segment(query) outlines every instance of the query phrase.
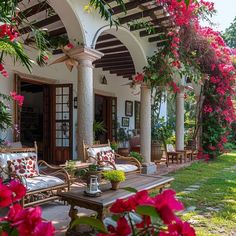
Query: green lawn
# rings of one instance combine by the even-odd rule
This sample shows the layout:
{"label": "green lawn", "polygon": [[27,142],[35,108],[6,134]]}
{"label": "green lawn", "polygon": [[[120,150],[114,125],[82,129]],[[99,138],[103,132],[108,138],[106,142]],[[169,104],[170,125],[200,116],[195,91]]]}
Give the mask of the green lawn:
{"label": "green lawn", "polygon": [[[176,178],[171,187],[176,190],[178,196],[185,205],[187,209],[182,215],[182,219],[187,220],[193,225],[197,232],[197,235],[201,236],[232,235],[230,236],[236,235],[236,153],[229,153],[231,154],[224,155],[213,161],[207,162],[198,162],[173,174],[170,175]],[[185,192],[185,191],[189,186],[193,186],[192,190]]]}

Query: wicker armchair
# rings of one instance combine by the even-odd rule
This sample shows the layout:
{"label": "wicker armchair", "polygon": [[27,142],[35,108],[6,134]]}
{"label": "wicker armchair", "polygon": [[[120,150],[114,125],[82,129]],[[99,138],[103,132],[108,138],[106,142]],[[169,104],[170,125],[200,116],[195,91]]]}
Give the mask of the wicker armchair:
{"label": "wicker armchair", "polygon": [[141,171],[141,164],[136,158],[132,157],[125,157],[118,154],[114,152],[114,159],[113,161],[107,160],[99,160],[99,153],[103,152],[104,151],[112,151],[111,146],[110,148],[110,143],[109,140],[107,144],[89,145],[83,144],[84,148],[84,161],[87,162],[92,162],[90,163],[101,165],[101,163],[105,163],[104,168],[104,170],[111,169],[119,170],[123,170],[126,174],[128,174],[136,172],[140,173]]}
{"label": "wicker armchair", "polygon": [[24,158],[36,157],[37,161],[37,147],[36,142],[34,148],[24,148],[4,149],[0,149],[0,167],[1,165],[0,173],[0,177],[6,180],[16,178],[20,180],[27,188],[27,192],[25,196],[22,201],[22,205],[25,207],[42,204],[46,202],[58,199],[58,192],[64,191],[68,191],[70,188],[70,181],[69,176],[67,172],[64,168],[60,167],[55,167],[48,164],[44,161],[40,160],[36,162],[35,167],[37,171],[38,175],[33,177],[25,177],[12,171],[13,160],[20,160]]}

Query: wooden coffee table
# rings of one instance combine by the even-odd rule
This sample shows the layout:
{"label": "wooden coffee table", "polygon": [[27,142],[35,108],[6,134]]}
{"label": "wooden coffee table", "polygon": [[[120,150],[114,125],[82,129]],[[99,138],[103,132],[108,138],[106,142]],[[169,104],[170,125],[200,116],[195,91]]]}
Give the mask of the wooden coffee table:
{"label": "wooden coffee table", "polygon": [[[71,218],[71,223],[77,216],[78,211],[73,207],[78,206],[84,208],[90,209],[95,211],[98,213],[97,218],[101,220],[103,219],[105,211],[109,207],[118,199],[124,199],[129,197],[135,194],[122,189],[114,190],[110,190],[111,186],[110,184],[100,185],[101,192],[102,190],[102,195],[98,197],[89,197],[84,195],[84,189],[77,190],[66,192],[59,193],[60,198],[67,202],[71,205],[69,215]],[[128,175],[126,181],[121,183],[120,188],[129,187],[135,188],[139,191],[144,190],[150,190],[159,189],[160,192],[175,179],[171,177],[166,177],[150,175],[132,174],[133,175]]]}

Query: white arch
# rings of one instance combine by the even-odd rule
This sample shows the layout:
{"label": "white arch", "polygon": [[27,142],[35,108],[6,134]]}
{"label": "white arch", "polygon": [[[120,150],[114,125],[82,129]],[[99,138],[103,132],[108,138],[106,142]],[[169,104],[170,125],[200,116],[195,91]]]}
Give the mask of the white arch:
{"label": "white arch", "polygon": [[80,18],[74,8],[70,0],[50,0],[48,1],[50,5],[55,11],[59,16],[65,27],[68,35],[69,40],[73,43],[74,39],[75,41],[80,43],[86,45],[86,42],[85,31],[82,26]]}
{"label": "white arch", "polygon": [[108,33],[113,35],[123,43],[127,48],[130,53],[133,60],[136,72],[142,73],[141,72],[143,71],[143,67],[147,65],[147,60],[146,55],[144,49],[141,44],[138,40],[130,31],[123,27],[116,28],[115,26],[111,28],[108,24],[99,29],[96,33],[92,42],[92,48],[95,48],[96,43],[99,36],[104,32]]}

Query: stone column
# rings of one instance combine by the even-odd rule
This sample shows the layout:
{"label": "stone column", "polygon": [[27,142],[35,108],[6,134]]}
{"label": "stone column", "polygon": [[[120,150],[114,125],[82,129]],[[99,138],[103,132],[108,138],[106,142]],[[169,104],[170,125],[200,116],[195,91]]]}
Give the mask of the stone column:
{"label": "stone column", "polygon": [[77,48],[71,49],[68,55],[72,58],[77,60],[78,64],[78,77],[77,98],[78,102],[77,115],[77,141],[78,155],[78,159],[83,160],[84,156],[83,143],[90,145],[93,144],[93,133],[94,111],[94,103],[93,80],[93,61],[102,58],[103,54],[96,50],[84,47],[85,48]]}
{"label": "stone column", "polygon": [[181,89],[181,92],[177,94],[176,99],[176,150],[180,150],[180,151],[184,150],[184,111],[184,89]]}
{"label": "stone column", "polygon": [[156,172],[156,167],[154,163],[151,163],[151,90],[147,85],[143,84],[142,86],[141,84],[141,104],[140,125],[141,153],[144,158],[144,163],[142,171],[144,173],[150,174]]}

